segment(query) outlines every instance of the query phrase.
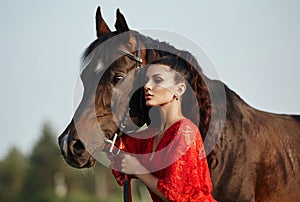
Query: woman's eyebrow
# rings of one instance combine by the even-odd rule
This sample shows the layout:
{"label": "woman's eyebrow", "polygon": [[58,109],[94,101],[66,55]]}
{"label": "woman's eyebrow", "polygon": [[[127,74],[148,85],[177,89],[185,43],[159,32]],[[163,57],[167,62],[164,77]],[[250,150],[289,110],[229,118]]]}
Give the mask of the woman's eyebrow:
{"label": "woman's eyebrow", "polygon": [[163,74],[158,73],[151,76],[154,77],[161,76]]}
{"label": "woman's eyebrow", "polygon": [[[163,75],[159,73],[158,73],[153,75],[150,77],[155,77]],[[145,75],[145,78],[149,79],[149,77]]]}

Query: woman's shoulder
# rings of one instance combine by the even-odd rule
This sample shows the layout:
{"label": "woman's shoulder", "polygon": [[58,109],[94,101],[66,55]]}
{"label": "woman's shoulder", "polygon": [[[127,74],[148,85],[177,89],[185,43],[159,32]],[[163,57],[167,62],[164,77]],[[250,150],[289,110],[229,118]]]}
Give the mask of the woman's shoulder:
{"label": "woman's shoulder", "polygon": [[170,138],[175,138],[179,140],[177,141],[182,141],[182,139],[183,139],[190,140],[186,142],[189,143],[195,138],[195,136],[201,135],[200,134],[198,127],[189,119],[185,118],[183,118],[172,125],[165,133],[172,137]]}
{"label": "woman's shoulder", "polygon": [[189,119],[187,118],[183,118],[181,119],[177,122],[175,123],[176,125],[176,129],[179,130],[188,130],[194,132],[195,132],[199,131],[198,127]]}
{"label": "woman's shoulder", "polygon": [[182,118],[180,121],[184,124],[189,125],[192,127],[198,128],[197,127],[190,119],[186,118]]}
{"label": "woman's shoulder", "polygon": [[136,139],[147,139],[152,138],[155,134],[157,132],[158,128],[144,128],[144,129],[137,131],[133,133],[128,134],[126,135]]}

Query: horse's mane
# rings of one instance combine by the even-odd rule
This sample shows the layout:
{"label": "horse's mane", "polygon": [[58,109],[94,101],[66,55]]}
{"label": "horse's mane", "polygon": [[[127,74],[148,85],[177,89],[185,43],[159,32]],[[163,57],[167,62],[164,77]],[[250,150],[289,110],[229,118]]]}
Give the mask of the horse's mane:
{"label": "horse's mane", "polygon": [[[141,41],[145,45],[145,49],[147,49],[147,53],[146,57],[147,59],[146,63],[149,64],[158,58],[167,55],[173,54],[178,56],[185,60],[189,65],[188,69],[190,73],[187,79],[194,92],[193,92],[198,102],[198,106],[192,106],[191,110],[195,113],[195,117],[193,118],[194,122],[198,127],[200,131],[203,140],[205,140],[207,134],[210,127],[214,127],[213,123],[211,123],[212,109],[212,103],[210,97],[209,88],[205,82],[205,78],[206,78],[203,74],[202,69],[193,55],[187,51],[179,50],[173,46],[166,42],[162,42],[143,35],[135,31],[130,31],[135,35],[136,39]],[[106,43],[103,45],[106,46],[100,49],[96,55],[92,53],[96,50],[98,46],[102,44],[107,40],[118,34],[116,32],[112,32],[108,34],[100,37],[89,45],[82,55],[82,63],[85,64],[90,62],[92,58],[91,57],[103,58],[105,60],[109,60],[110,51],[116,48],[116,44]],[[207,159],[210,166],[215,157],[215,153],[213,149],[207,157]],[[207,145],[205,145],[206,150],[211,150],[210,145],[211,147],[212,142],[206,140]],[[194,109],[200,110],[197,114]],[[189,103],[185,103],[185,105],[192,105]],[[98,64],[91,64],[96,66]]]}

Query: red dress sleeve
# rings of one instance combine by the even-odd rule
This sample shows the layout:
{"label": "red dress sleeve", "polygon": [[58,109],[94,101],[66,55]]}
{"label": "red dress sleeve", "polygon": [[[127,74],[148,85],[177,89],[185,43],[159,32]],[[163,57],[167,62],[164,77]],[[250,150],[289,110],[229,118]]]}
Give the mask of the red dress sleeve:
{"label": "red dress sleeve", "polygon": [[[121,149],[121,152],[127,152],[131,154],[147,153],[149,151],[143,151],[144,147],[147,142],[148,139],[152,137],[153,133],[158,129],[147,129],[147,130],[139,132],[137,132],[133,135],[132,136],[126,135],[121,136],[116,142],[116,146]],[[111,161],[110,168],[112,169],[112,173],[114,176],[117,182],[120,186],[123,186],[123,183],[125,178],[125,174],[121,172],[120,173],[121,168],[120,165],[121,159],[118,155],[112,156],[107,155],[109,156],[108,157]],[[132,176],[128,176],[128,177],[130,181],[133,177]]]}
{"label": "red dress sleeve", "polygon": [[[126,135],[121,136],[116,142],[116,148],[117,146],[120,150],[121,149],[120,153],[124,152],[137,153],[138,151],[138,140]],[[123,186],[125,178],[125,174],[121,172],[120,173],[121,168],[120,163],[121,165],[121,159],[119,155],[121,154],[117,155],[108,155],[108,157],[111,161],[110,168],[112,169],[112,173],[114,176],[117,182],[120,186]],[[128,175],[128,179],[130,180],[133,178],[129,176]]]}
{"label": "red dress sleeve", "polygon": [[168,158],[178,158],[174,163],[164,169],[163,170],[162,178],[159,178],[157,188],[169,201],[206,201],[208,202],[215,201],[211,195],[212,185],[209,172],[202,141],[198,128],[185,122],[180,125],[180,128],[175,133],[169,134],[176,138],[172,143],[172,149],[169,150]]}

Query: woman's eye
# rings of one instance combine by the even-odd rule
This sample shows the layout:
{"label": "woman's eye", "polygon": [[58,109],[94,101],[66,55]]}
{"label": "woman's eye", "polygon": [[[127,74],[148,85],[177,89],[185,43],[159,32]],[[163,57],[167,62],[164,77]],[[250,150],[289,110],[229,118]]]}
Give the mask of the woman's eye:
{"label": "woman's eye", "polygon": [[113,80],[113,84],[115,84],[115,85],[119,83],[123,78],[123,76],[114,76]]}
{"label": "woman's eye", "polygon": [[155,78],[154,81],[155,83],[159,83],[163,81],[162,80],[161,78]]}

